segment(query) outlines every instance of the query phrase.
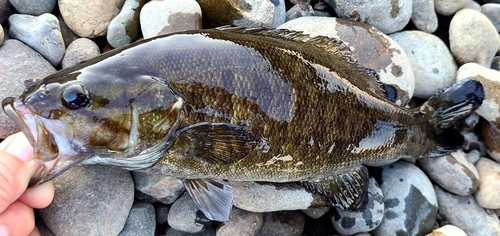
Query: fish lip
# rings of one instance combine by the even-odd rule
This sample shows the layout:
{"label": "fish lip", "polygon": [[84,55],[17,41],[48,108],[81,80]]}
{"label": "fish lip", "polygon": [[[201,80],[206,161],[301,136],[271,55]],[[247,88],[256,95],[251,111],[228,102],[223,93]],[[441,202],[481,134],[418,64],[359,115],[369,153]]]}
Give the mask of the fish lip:
{"label": "fish lip", "polygon": [[35,116],[28,107],[21,102],[16,100],[12,97],[8,97],[2,101],[2,107],[6,115],[19,127],[33,147],[36,145],[36,127]]}

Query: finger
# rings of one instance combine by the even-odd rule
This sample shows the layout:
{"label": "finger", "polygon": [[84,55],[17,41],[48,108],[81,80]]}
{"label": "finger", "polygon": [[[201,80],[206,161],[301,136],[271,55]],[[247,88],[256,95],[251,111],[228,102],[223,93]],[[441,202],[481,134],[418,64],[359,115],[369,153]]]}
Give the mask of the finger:
{"label": "finger", "polygon": [[37,227],[34,227],[33,231],[28,235],[30,236],[41,236],[41,235]]}
{"label": "finger", "polygon": [[52,201],[54,197],[54,186],[52,181],[48,181],[50,182],[47,182],[32,188],[29,188],[19,197],[18,201],[19,201],[33,208],[44,208],[48,206]]}
{"label": "finger", "polygon": [[33,149],[29,142],[23,133],[15,133],[0,143],[0,151],[4,151],[8,153],[17,157],[24,162],[28,162],[32,160],[33,158]]}
{"label": "finger", "polygon": [[33,230],[35,225],[34,220],[34,214],[33,209],[26,205],[20,202],[16,201],[9,206],[4,212],[0,214],[0,228],[4,228],[7,234],[5,234],[11,236],[20,235],[29,235]]}

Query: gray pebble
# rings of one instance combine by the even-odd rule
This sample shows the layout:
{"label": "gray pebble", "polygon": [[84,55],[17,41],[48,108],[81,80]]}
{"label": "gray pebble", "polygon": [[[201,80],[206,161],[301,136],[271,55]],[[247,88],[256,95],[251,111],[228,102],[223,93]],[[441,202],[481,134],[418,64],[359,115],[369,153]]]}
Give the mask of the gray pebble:
{"label": "gray pebble", "polygon": [[65,172],[61,175],[53,180],[55,188],[55,197],[51,204],[46,208],[39,210],[40,215],[49,228],[57,235],[81,235],[83,231],[88,235],[116,235],[123,229],[129,212],[132,206],[134,197],[134,192],[133,181],[128,171],[97,165],[92,166],[74,167]]}
{"label": "gray pebble", "polygon": [[272,23],[271,22],[270,28],[275,28],[284,23],[286,18],[286,11],[285,0],[271,0],[271,1],[274,5],[274,11]]}
{"label": "gray pebble", "polygon": [[453,15],[455,13],[459,10],[462,9],[469,4],[472,0],[434,0],[435,4],[435,9],[437,13],[447,16]]}
{"label": "gray pebble", "polygon": [[457,12],[453,17],[450,23],[449,31],[450,49],[458,64],[461,65],[470,62],[474,62],[486,67],[490,66],[495,55],[499,49],[500,45],[500,37],[495,27],[487,17],[481,13],[470,9],[464,9]]}
{"label": "gray pebble", "polygon": [[489,3],[481,6],[481,11],[493,24],[498,32],[500,32],[500,4],[498,3]]}
{"label": "gray pebble", "polygon": [[196,233],[189,233],[177,230],[173,228],[168,228],[165,235],[163,236],[216,236],[216,229],[213,227],[209,227],[204,230],[204,231]]}
{"label": "gray pebble", "polygon": [[375,236],[400,235],[423,235],[432,231],[437,215],[437,201],[432,184],[425,174],[419,168],[412,164],[400,161],[383,167],[381,173],[379,183],[384,195],[385,213],[383,222],[371,233]]}
{"label": "gray pebble", "polygon": [[[136,190],[150,197],[156,201],[160,202],[164,204],[171,204],[178,198],[182,195],[185,190],[184,186],[181,180],[173,177],[161,175],[154,175],[143,172],[131,172],[134,179],[135,185]],[[143,200],[148,200],[146,199],[140,199]]]}
{"label": "gray pebble", "polygon": [[159,224],[167,224],[168,220],[168,215],[170,208],[169,206],[161,204],[155,204],[155,210],[156,222]]}
{"label": "gray pebble", "polygon": [[47,236],[56,236],[47,226],[43,221],[44,220],[39,220],[41,221],[36,222],[36,226],[40,234],[40,235]]}
{"label": "gray pebble", "polygon": [[449,193],[437,186],[434,186],[438,202],[440,215],[443,215],[450,224],[458,226],[468,235],[472,236],[485,236],[500,235],[500,219],[495,215],[489,213],[479,206],[472,195],[464,196],[460,196]]}
{"label": "gray pebble", "polygon": [[314,9],[314,14],[313,14],[314,16],[327,17],[332,17],[332,14],[331,16],[330,12],[327,11],[317,10]]}
{"label": "gray pebble", "polygon": [[[468,132],[464,134],[463,133],[464,139],[464,143],[462,147],[463,151],[468,151],[477,150],[480,156],[486,156],[487,154],[487,150],[485,145],[483,141],[480,141],[477,135],[473,132]],[[475,164],[475,162],[471,160],[472,163]],[[476,161],[479,159],[475,160]]]}
{"label": "gray pebble", "polygon": [[198,219],[200,213],[202,214],[190,196],[186,191],[182,196],[173,203],[170,209],[168,216],[168,224],[173,228],[180,231],[191,233],[198,233],[204,230],[205,226],[202,224],[197,222],[197,217]]}
{"label": "gray pebble", "polygon": [[481,157],[481,155],[479,151],[477,150],[471,150],[468,154],[467,152],[467,157],[469,161],[470,162],[475,165],[479,160]]}
{"label": "gray pebble", "polygon": [[411,64],[412,70],[415,77],[415,84],[414,97],[427,99],[435,94],[439,91],[454,84],[457,70],[458,69],[453,57],[445,44],[441,39],[434,35],[420,31],[404,31],[392,34],[389,36],[400,45],[406,53]]}
{"label": "gray pebble", "polygon": [[61,15],[56,15],[56,16],[58,19],[60,25],[61,33],[63,37],[64,43],[66,46],[70,45],[73,41],[80,38],[80,37],[75,34],[66,24],[64,21],[64,20]]}
{"label": "gray pebble", "polygon": [[84,61],[91,59],[100,55],[100,50],[97,44],[91,40],[86,38],[80,38],[75,40],[67,47],[66,52],[62,60],[62,67],[63,69],[71,67],[76,65]]}
{"label": "gray pebble", "polygon": [[314,11],[312,7],[308,3],[304,2],[299,2],[291,8],[286,12],[286,21],[290,21],[290,20],[306,16],[310,16],[314,15]]}
{"label": "gray pebble", "polygon": [[469,160],[464,152],[460,150],[445,156],[434,158],[423,158],[419,159],[419,162],[423,171],[441,187],[457,195],[469,195],[475,192],[479,186],[479,174],[476,168]]}
{"label": "gray pebble", "polygon": [[50,13],[53,9],[56,3],[56,0],[39,0],[35,1],[31,0],[10,0],[11,3],[18,12],[22,14],[25,14],[37,16],[42,14],[45,13]]}
{"label": "gray pebble", "polygon": [[134,202],[130,211],[124,227],[122,231],[117,235],[122,236],[128,236],[126,235],[135,236],[155,236],[155,226],[156,228],[155,219],[155,211],[153,205],[149,203],[141,202]]}
{"label": "gray pebble", "polygon": [[141,34],[139,18],[139,14],[143,6],[146,2],[146,0],[126,0],[120,12],[117,16],[113,18],[108,27],[107,40],[111,46],[115,48],[126,45],[139,39]]}
{"label": "gray pebble", "polygon": [[412,11],[412,15],[411,19],[417,29],[421,30],[428,33],[432,33],[437,30],[438,25],[438,21],[437,16],[434,9],[434,0],[413,0]]}
{"label": "gray pebble", "polygon": [[481,5],[477,2],[473,0],[472,1],[468,1],[470,2],[464,6],[463,9],[470,9],[475,10],[479,12],[481,11]]}
{"label": "gray pebble", "polygon": [[9,17],[10,28],[9,31],[10,36],[23,42],[28,45],[41,54],[54,66],[59,65],[65,52],[65,47],[60,28],[59,21],[54,15],[46,13],[36,17],[28,15],[15,14]]}
{"label": "gray pebble", "polygon": [[328,213],[331,207],[330,207],[326,206],[328,207],[311,208],[305,209],[301,211],[306,214],[308,216],[314,219],[317,219],[321,217],[327,213]]}
{"label": "gray pebble", "polygon": [[234,0],[197,0],[203,10],[203,28],[212,28],[224,25],[232,25],[250,28],[257,27],[269,28],[273,21],[274,11],[275,5],[269,0],[248,0],[235,2]]}
{"label": "gray pebble", "polygon": [[256,235],[257,232],[261,227],[263,223],[263,213],[256,213],[243,210],[237,208],[233,208],[230,216],[229,221],[223,223],[217,230],[217,236],[224,236],[247,235]]}
{"label": "gray pebble", "polygon": [[331,219],[336,231],[343,235],[351,235],[362,232],[367,232],[372,230],[379,226],[383,219],[384,215],[384,197],[382,191],[376,182],[374,178],[370,178],[369,181],[368,192],[366,202],[361,208],[353,211],[344,211],[337,208]]}
{"label": "gray pebble", "polygon": [[489,209],[500,209],[500,164],[490,159],[486,158],[482,158],[477,162],[476,166],[479,172],[480,178],[480,183],[479,190],[475,194],[476,199],[479,206]]}
{"label": "gray pebble", "polygon": [[289,235],[287,236],[301,235],[305,225],[305,215],[300,211],[280,211],[278,212],[270,212],[264,213],[262,226],[256,235]]}

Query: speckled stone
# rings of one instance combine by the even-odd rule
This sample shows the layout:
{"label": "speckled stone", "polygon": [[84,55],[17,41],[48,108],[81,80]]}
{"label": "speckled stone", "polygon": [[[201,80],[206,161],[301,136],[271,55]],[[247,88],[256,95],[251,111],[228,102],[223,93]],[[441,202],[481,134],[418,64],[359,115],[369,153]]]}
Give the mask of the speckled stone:
{"label": "speckled stone", "polygon": [[490,159],[486,158],[481,158],[476,164],[480,177],[480,185],[478,190],[475,194],[476,199],[479,206],[489,209],[500,209],[500,164]]}
{"label": "speckled stone", "polygon": [[291,8],[286,12],[286,21],[288,21],[302,17],[306,16],[310,16],[314,15],[314,11],[311,5],[310,5],[306,2],[299,2]]}
{"label": "speckled stone", "polygon": [[156,222],[159,224],[167,224],[168,220],[168,215],[170,208],[168,205],[160,204],[156,204],[154,205],[155,209]]}
{"label": "speckled stone", "polygon": [[463,230],[456,226],[452,225],[446,225],[432,231],[432,232],[426,235],[427,236],[467,236],[467,235]]}
{"label": "speckled stone", "polygon": [[230,25],[246,27],[248,28],[257,27],[269,28],[273,21],[274,10],[275,6],[270,0],[247,0],[236,3],[234,0],[197,0],[203,10],[203,28],[212,28],[226,25]]}
{"label": "speckled stone", "polygon": [[435,9],[437,13],[447,16],[453,15],[455,13],[459,10],[462,9],[469,4],[472,0],[434,0],[435,4]]}
{"label": "speckled stone", "polygon": [[263,223],[263,213],[258,213],[250,212],[236,208],[233,209],[230,216],[229,221],[225,222],[220,226],[218,227],[217,232],[217,236],[225,236],[246,235],[255,235],[261,227]]}
{"label": "speckled stone", "polygon": [[256,235],[282,235],[297,236],[301,235],[304,228],[305,222],[305,215],[300,211],[281,211],[277,212],[270,212],[264,213],[262,226]]}
{"label": "speckled stone", "polygon": [[156,228],[155,219],[155,211],[153,205],[149,203],[141,202],[134,202],[130,211],[124,227],[122,231],[117,236],[135,236],[142,235],[147,236],[147,235],[151,236],[155,236],[155,226]]}
{"label": "speckled stone", "polygon": [[145,172],[131,172],[134,179],[136,191],[141,193],[145,195],[144,197],[140,195],[138,196],[141,200],[150,202],[155,201],[160,202],[164,204],[171,204],[182,195],[185,190],[184,186],[181,180],[173,177],[160,175],[155,175],[149,174]]}
{"label": "speckled stone", "polygon": [[91,40],[86,38],[79,38],[74,41],[67,47],[66,52],[62,60],[62,67],[63,69],[71,67],[76,65],[82,62],[98,56],[100,55],[100,50],[97,44]]}
{"label": "speckled stone", "polygon": [[12,5],[19,13],[24,14],[32,15],[36,16],[40,15],[44,13],[50,13],[53,9],[56,3],[56,0],[39,0],[35,1],[31,0],[10,0],[10,1]]}
{"label": "speckled stone", "polygon": [[173,228],[177,230],[189,233],[197,233],[202,232],[205,228],[205,226],[197,221],[198,215],[199,214],[203,215],[187,192],[185,192],[182,196],[173,203],[170,209],[168,216],[168,224]]}
{"label": "speckled stone", "polygon": [[306,214],[308,216],[314,219],[317,219],[321,217],[327,213],[328,213],[331,207],[321,207],[317,208],[310,208],[302,210],[302,212]]}
{"label": "speckled stone", "polygon": [[113,18],[108,27],[106,38],[110,45],[115,48],[126,45],[137,40],[141,36],[141,32],[139,18],[139,14],[142,8],[147,0],[126,0],[120,12],[117,16]]}
{"label": "speckled stone", "polygon": [[500,32],[500,3],[489,3],[481,6],[481,11],[493,24],[498,32]]}
{"label": "speckled stone", "polygon": [[216,236],[216,229],[213,227],[209,227],[204,230],[204,231],[197,233],[188,233],[174,229],[175,228],[168,228],[164,236]]}
{"label": "speckled stone", "polygon": [[428,33],[432,33],[437,30],[438,24],[438,19],[434,9],[434,0],[413,0],[412,10],[412,14],[411,19],[417,29],[421,30]]}
{"label": "speckled stone", "polygon": [[500,162],[500,128],[498,124],[492,122],[484,121],[483,125],[482,123],[481,131],[487,151],[490,157],[494,159],[495,161]]}

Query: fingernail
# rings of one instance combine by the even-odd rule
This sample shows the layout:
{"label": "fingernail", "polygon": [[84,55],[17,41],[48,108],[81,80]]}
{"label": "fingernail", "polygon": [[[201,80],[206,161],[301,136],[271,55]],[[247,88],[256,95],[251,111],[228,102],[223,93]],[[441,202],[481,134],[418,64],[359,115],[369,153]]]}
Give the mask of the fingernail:
{"label": "fingernail", "polygon": [[6,227],[5,227],[2,225],[0,225],[0,236],[8,236],[8,235]]}
{"label": "fingernail", "polygon": [[1,147],[8,153],[17,157],[21,160],[25,162],[28,162],[32,160],[33,150],[25,136],[21,133],[17,133],[17,134],[12,135],[11,140],[4,140],[4,142],[6,141],[10,141]]}

